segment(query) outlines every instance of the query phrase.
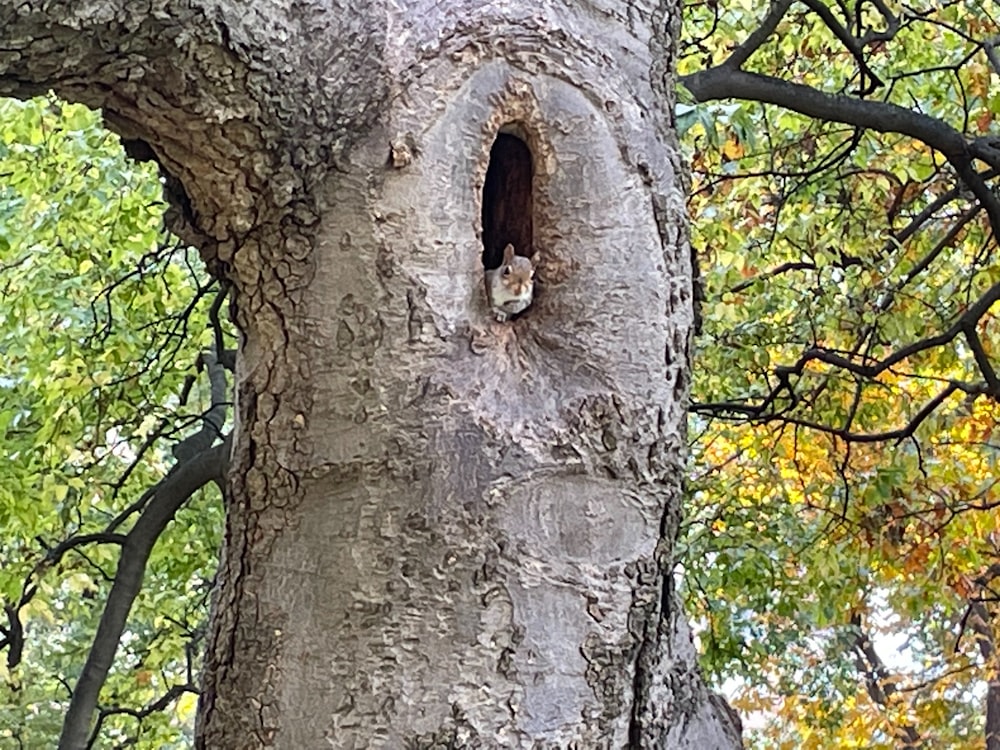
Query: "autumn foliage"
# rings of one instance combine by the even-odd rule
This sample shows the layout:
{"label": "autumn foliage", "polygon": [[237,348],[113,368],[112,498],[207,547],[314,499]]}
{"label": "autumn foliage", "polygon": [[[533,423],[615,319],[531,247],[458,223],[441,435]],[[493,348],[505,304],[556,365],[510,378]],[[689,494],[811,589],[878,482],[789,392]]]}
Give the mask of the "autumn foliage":
{"label": "autumn foliage", "polygon": [[[1000,697],[995,693],[1000,561],[997,416],[1000,387],[995,371],[1000,270],[996,262],[996,169],[987,150],[977,159],[943,153],[938,144],[878,124],[886,103],[935,120],[973,145],[1000,136],[992,114],[1000,110],[997,15],[992,3],[954,2],[917,7],[886,3],[775,3],[763,11],[750,4],[690,4],[681,74],[708,69],[747,53],[741,69],[767,78],[766,96],[780,100],[785,82],[813,89],[840,103],[845,123],[816,118],[801,87],[786,106],[743,100],[735,77],[733,100],[701,103],[682,97],[678,118],[692,165],[691,215],[704,284],[703,326],[697,349],[691,424],[692,472],[683,564],[689,610],[698,624],[705,665],[743,713],[750,745],[761,748],[979,748],[1000,719]],[[990,734],[986,747],[1000,747],[1000,737]]]}

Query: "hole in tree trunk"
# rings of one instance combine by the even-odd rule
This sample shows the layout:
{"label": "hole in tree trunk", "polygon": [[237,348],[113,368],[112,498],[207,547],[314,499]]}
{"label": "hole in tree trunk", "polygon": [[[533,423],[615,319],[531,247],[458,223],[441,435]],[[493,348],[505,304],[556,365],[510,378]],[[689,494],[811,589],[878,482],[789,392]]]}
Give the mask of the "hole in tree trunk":
{"label": "hole in tree trunk", "polygon": [[522,139],[509,133],[500,132],[491,148],[489,164],[484,183],[482,199],[483,252],[482,259],[485,269],[497,268],[501,263],[504,248],[508,243],[513,245],[517,255],[533,256],[532,238],[533,228],[532,183],[533,169],[531,151]]}

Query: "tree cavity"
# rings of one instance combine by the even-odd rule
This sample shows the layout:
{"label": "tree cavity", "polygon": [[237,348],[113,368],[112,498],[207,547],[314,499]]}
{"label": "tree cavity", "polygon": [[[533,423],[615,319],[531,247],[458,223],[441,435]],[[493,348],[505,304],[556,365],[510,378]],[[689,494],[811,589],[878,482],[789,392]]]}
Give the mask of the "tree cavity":
{"label": "tree cavity", "polygon": [[534,254],[533,243],[533,206],[532,191],[533,169],[532,154],[526,143],[518,136],[502,130],[497,136],[492,146],[482,194],[482,237],[483,247],[482,260],[485,270],[500,267],[505,246],[511,243],[518,255],[530,257]]}

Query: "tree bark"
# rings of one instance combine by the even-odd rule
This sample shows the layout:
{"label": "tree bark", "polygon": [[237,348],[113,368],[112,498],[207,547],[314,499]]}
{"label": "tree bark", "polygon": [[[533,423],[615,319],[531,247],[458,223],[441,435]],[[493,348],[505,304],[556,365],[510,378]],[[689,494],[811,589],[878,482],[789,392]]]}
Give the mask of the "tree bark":
{"label": "tree bark", "polygon": [[[994,618],[989,609],[982,601],[970,602],[971,612],[969,624],[976,638],[977,645],[983,660],[987,677],[987,689],[985,699],[985,724],[984,728],[985,750],[1000,750],[1000,665],[994,639]],[[984,596],[993,596],[987,584],[991,579],[996,579],[998,571],[992,570],[997,566],[992,566],[991,570],[983,576],[981,584]]]}
{"label": "tree bark", "polygon": [[[680,504],[693,299],[681,169],[672,123],[673,54],[680,13],[675,0],[571,3],[556,0],[276,3],[155,0],[137,16],[132,3],[0,2],[0,91],[23,96],[53,86],[60,94],[101,107],[135,153],[157,157],[168,175],[175,225],[235,285],[235,314],[243,334],[237,377],[237,415],[228,519],[200,712],[199,745],[206,748],[603,747],[718,749],[740,747],[738,719],[704,688],[669,575]],[[530,249],[537,268],[536,302],[518,320],[493,322],[483,289],[483,190],[492,145],[501,131],[522,139],[532,157]]]}

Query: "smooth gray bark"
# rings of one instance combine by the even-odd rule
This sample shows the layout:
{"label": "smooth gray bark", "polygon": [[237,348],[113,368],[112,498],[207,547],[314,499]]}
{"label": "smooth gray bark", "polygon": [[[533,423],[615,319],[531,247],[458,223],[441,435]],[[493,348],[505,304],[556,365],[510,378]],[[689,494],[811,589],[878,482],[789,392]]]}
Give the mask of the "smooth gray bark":
{"label": "smooth gray bark", "polygon": [[[237,376],[237,423],[227,529],[201,708],[200,745],[210,748],[633,747],[708,750],[739,747],[738,720],[704,689],[668,572],[680,509],[692,302],[682,180],[671,118],[676,3],[547,0],[269,3],[171,2],[31,3],[0,2],[0,92],[24,95],[52,86],[63,95],[102,107],[136,154],[155,155],[169,174],[175,224],[234,285],[236,317],[244,334]],[[535,157],[533,251],[539,287],[536,303],[517,321],[497,324],[490,316],[483,288],[481,201],[490,148],[501,128],[522,136]]]}

